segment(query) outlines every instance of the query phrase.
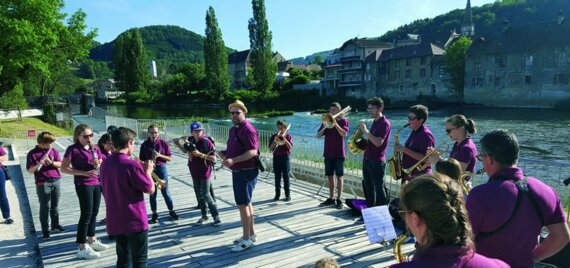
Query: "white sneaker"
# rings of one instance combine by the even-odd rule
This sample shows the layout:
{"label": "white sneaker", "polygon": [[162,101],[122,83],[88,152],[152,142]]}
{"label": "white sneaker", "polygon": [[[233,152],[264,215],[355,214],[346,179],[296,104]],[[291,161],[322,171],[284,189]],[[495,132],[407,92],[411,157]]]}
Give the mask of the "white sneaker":
{"label": "white sneaker", "polygon": [[[256,242],[256,238],[257,238],[256,234],[252,234],[254,235],[251,235],[249,240],[251,240],[251,242]],[[244,241],[243,237],[240,237],[236,239],[235,238],[234,243],[239,243],[243,241]]]}
{"label": "white sneaker", "polygon": [[242,241],[234,246],[231,250],[233,252],[240,252],[250,248],[254,246],[253,242],[250,240],[242,240]]}
{"label": "white sneaker", "polygon": [[100,253],[97,252],[92,249],[89,245],[85,245],[85,247],[83,250],[79,249],[78,250],[76,256],[77,254],[77,258],[82,259],[94,259],[100,257]]}
{"label": "white sneaker", "polygon": [[98,239],[93,242],[89,243],[89,245],[93,250],[98,251],[103,251],[109,248],[109,246],[102,243]]}

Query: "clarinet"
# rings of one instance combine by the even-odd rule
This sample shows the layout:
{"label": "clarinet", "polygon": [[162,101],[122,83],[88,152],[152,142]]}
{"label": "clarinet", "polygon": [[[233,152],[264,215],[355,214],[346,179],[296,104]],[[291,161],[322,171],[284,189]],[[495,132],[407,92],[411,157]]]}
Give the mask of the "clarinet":
{"label": "clarinet", "polygon": [[47,160],[49,157],[49,155],[51,151],[53,148],[54,147],[50,147],[50,148],[42,158],[38,164],[37,167],[36,172],[39,172],[43,166],[46,159]]}
{"label": "clarinet", "polygon": [[93,166],[98,173],[99,171],[99,164],[97,164],[97,160],[99,159],[97,154],[96,154],[92,143],[90,141],[89,145],[89,149],[92,156]]}

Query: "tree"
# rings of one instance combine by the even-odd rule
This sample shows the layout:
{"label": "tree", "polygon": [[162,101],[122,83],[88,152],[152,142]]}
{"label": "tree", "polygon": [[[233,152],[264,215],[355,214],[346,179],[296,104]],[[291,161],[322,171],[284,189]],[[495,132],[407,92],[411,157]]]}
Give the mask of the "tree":
{"label": "tree", "polygon": [[121,34],[115,41],[114,63],[115,67],[115,78],[117,81],[118,88],[128,93],[136,93],[141,94],[146,93],[146,87],[148,84],[150,79],[150,75],[148,71],[148,63],[144,46],[142,42],[142,39],[138,30],[134,29]]}
{"label": "tree", "polygon": [[460,100],[463,100],[464,79],[465,75],[465,64],[467,52],[473,41],[466,36],[462,37],[452,45],[446,49],[446,53],[445,57],[446,63],[446,71],[450,74],[451,78],[451,84],[453,89]]}
{"label": "tree", "polygon": [[206,15],[206,25],[204,47],[205,71],[207,86],[215,100],[221,100],[225,92],[230,86],[230,78],[228,70],[228,57],[220,28],[219,28],[214,9],[210,6]]}
{"label": "tree", "polygon": [[13,89],[8,91],[1,95],[0,100],[0,107],[4,110],[11,110],[18,109],[18,117],[20,121],[22,120],[21,115],[21,110],[27,108],[28,104],[24,96],[23,83],[17,83]]}
{"label": "tree", "polygon": [[57,93],[55,90],[69,77],[70,67],[68,63],[74,63],[84,58],[88,55],[92,40],[96,35],[96,30],[86,31],[85,13],[79,10],[68,18],[67,25],[63,24],[67,14],[59,12],[64,5],[64,0],[43,1],[39,0],[1,0],[0,5],[0,31],[3,35],[0,39],[0,61],[3,66],[0,76],[0,95],[15,88],[19,83],[23,88],[24,95],[40,94],[45,95]]}
{"label": "tree", "polygon": [[272,88],[276,78],[277,66],[273,60],[272,43],[272,34],[269,28],[265,10],[264,0],[252,0],[253,18],[250,18],[248,25],[250,41],[250,59],[252,67],[252,73],[254,80],[254,89],[266,95]]}

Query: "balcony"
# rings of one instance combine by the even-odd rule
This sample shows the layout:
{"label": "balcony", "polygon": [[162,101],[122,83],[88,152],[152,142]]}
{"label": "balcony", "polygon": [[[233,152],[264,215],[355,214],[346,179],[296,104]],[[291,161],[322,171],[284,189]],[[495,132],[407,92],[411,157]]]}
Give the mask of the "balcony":
{"label": "balcony", "polygon": [[340,87],[353,86],[361,86],[362,82],[360,81],[340,81],[339,84]]}
{"label": "balcony", "polygon": [[362,70],[362,66],[357,66],[359,67],[352,67],[340,69],[339,68],[338,73],[342,73],[357,72],[361,72]]}
{"label": "balcony", "polygon": [[354,56],[349,56],[341,57],[341,62],[348,61],[360,60],[360,56],[356,55]]}

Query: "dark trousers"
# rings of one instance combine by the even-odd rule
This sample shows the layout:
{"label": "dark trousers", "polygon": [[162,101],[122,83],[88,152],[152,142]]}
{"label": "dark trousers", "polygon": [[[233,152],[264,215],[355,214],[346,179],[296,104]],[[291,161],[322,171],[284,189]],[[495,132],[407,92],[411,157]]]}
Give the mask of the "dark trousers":
{"label": "dark trousers", "polygon": [[77,186],[75,187],[77,195],[79,200],[80,208],[81,213],[77,229],[76,243],[87,243],[87,237],[95,236],[95,227],[97,214],[98,214],[101,197],[101,185],[95,186]]}
{"label": "dark trousers", "polygon": [[51,227],[54,228],[59,226],[59,220],[58,205],[60,197],[61,191],[60,179],[56,179],[52,182],[45,182],[43,186],[36,186],[36,189],[40,205],[39,213],[42,233],[49,233],[48,214],[51,219]]}
{"label": "dark trousers", "polygon": [[116,242],[117,267],[147,267],[148,247],[148,230],[140,232],[131,234],[123,235],[119,235],[115,236]]}
{"label": "dark trousers", "polygon": [[[168,184],[168,173],[165,165],[160,165],[162,166],[156,166],[154,169],[155,174],[165,182],[165,187],[160,190],[161,193],[164,198],[169,211],[173,210],[173,202],[169,191]],[[155,191],[153,195],[150,196],[150,204],[152,212],[157,210],[157,200],[156,202],[158,191]]]}
{"label": "dark trousers", "polygon": [[365,198],[367,202],[369,207],[385,205],[387,204],[387,198],[388,196],[384,181],[384,175],[385,171],[386,163],[382,161],[363,160],[363,176],[364,178],[363,183],[364,183],[363,187],[365,191]]}
{"label": "dark trousers", "polygon": [[11,217],[10,212],[9,202],[8,202],[6,190],[6,177],[4,172],[0,167],[0,209],[2,213],[2,218],[7,219]]}
{"label": "dark trousers", "polygon": [[201,215],[204,217],[207,216],[207,208],[209,208],[210,212],[213,217],[217,217],[219,214],[217,208],[216,201],[211,197],[212,185],[211,180],[197,179],[193,178],[193,182],[196,192],[197,192],[198,202],[201,211]]}
{"label": "dark trousers", "polygon": [[277,196],[279,196],[281,191],[281,177],[283,177],[283,185],[286,197],[290,197],[290,180],[289,176],[290,170],[290,156],[273,156],[273,169],[275,176],[275,191]]}

